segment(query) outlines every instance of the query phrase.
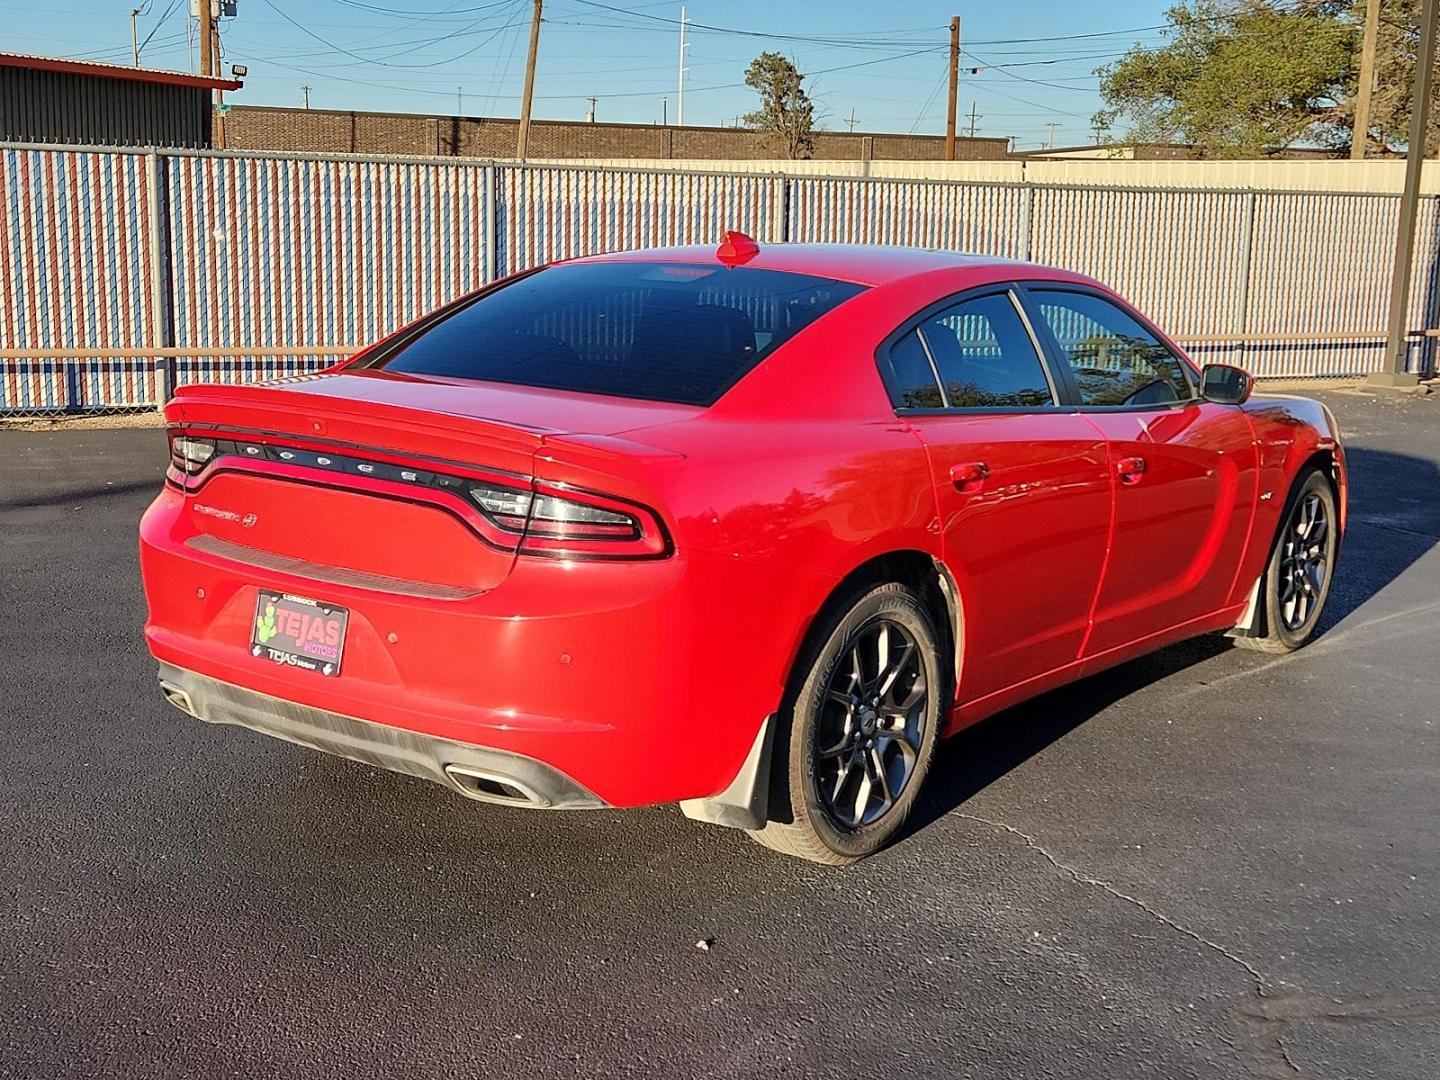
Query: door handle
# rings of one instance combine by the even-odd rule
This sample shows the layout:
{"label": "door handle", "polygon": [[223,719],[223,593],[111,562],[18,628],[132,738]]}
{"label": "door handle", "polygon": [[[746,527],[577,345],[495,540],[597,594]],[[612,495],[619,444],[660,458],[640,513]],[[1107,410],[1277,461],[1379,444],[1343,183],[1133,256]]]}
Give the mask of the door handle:
{"label": "door handle", "polygon": [[1120,459],[1117,463],[1117,472],[1122,483],[1129,485],[1137,484],[1147,469],[1147,462],[1143,457],[1131,456]]}
{"label": "door handle", "polygon": [[988,466],[983,462],[966,462],[953,465],[949,471],[949,478],[954,487],[963,493],[971,493],[979,491],[989,474]]}

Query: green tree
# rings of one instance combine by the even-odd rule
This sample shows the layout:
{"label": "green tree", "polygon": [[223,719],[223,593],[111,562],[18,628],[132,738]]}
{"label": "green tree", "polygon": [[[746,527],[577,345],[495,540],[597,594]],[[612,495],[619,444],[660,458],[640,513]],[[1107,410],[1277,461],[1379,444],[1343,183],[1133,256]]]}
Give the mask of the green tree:
{"label": "green tree", "polygon": [[[1131,141],[1184,142],[1216,157],[1253,157],[1304,142],[1346,147],[1363,21],[1357,21],[1355,0],[1184,0],[1166,12],[1168,43],[1158,48],[1133,47],[1122,58],[1097,70],[1106,107],[1095,115],[1097,126],[1125,121]],[[1363,20],[1363,0],[1358,5]]]}
{"label": "green tree", "polygon": [[792,62],[779,53],[765,51],[751,62],[745,73],[745,83],[760,95],[761,107],[743,117],[745,124],[770,136],[782,149],[788,159],[809,158],[813,150],[814,105],[802,85],[804,77]]}

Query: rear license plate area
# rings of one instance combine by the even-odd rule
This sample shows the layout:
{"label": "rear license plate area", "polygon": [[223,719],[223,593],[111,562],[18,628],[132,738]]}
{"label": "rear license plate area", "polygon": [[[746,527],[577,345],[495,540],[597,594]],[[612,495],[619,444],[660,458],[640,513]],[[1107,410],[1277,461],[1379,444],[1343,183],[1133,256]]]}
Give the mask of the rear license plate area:
{"label": "rear license plate area", "polygon": [[348,623],[348,609],[308,598],[266,589],[259,589],[250,640],[250,651],[254,657],[332,677],[339,674]]}

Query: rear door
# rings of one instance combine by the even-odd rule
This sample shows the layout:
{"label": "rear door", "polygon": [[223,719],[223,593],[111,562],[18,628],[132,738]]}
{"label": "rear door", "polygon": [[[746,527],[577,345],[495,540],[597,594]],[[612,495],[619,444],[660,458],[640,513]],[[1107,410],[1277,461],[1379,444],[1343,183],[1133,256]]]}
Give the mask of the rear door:
{"label": "rear door", "polygon": [[1076,660],[1100,579],[1110,521],[1112,492],[1104,439],[1081,415],[1059,406],[1058,390],[1012,289],[1002,286],[962,293],[921,313],[886,343],[882,364],[897,412],[912,425],[928,449],[942,535],[944,560],[958,583],[963,604],[964,636],[959,702],[972,702]]}
{"label": "rear door", "polygon": [[1242,408],[1203,401],[1191,367],[1137,313],[1098,291],[1077,285],[1027,285],[1020,293],[1063,381],[1066,396],[1107,439],[1116,482],[1115,530],[1085,655],[1094,655],[1209,615],[1226,606],[1244,548],[1256,495],[1257,460],[1251,423]]}

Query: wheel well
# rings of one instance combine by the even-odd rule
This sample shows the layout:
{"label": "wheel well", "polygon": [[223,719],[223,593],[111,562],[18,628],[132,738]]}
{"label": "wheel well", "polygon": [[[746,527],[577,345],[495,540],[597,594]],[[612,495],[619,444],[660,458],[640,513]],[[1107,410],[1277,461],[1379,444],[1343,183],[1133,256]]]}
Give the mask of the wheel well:
{"label": "wheel well", "polygon": [[1339,479],[1337,473],[1338,468],[1336,459],[1332,451],[1327,449],[1320,449],[1311,454],[1302,464],[1295,474],[1297,478],[1311,467],[1319,468],[1327,479],[1338,498],[1339,492]]}
{"label": "wheel well", "polygon": [[950,651],[953,687],[958,685],[963,623],[961,601],[953,578],[941,562],[923,551],[910,549],[889,552],[861,563],[837,583],[812,615],[791,659],[782,702],[773,736],[777,749],[772,752],[767,792],[763,801],[769,821],[789,821],[784,795],[788,782],[785,749],[789,744],[788,704],[794,701],[805,678],[804,663],[821,645],[816,639],[830,623],[831,610],[861,589],[897,581],[915,590],[930,615],[941,638],[941,649]]}
{"label": "wheel well", "polygon": [[1340,486],[1337,474],[1338,464],[1332,450],[1320,449],[1310,454],[1295,471],[1290,483],[1275,531],[1267,548],[1267,562],[1261,572],[1256,588],[1260,591],[1252,594],[1254,601],[1241,623],[1231,633],[1237,637],[1265,636],[1270,615],[1266,608],[1264,593],[1270,555],[1286,525],[1291,502],[1303,479],[1312,468],[1318,470],[1327,480],[1338,503],[1340,495]]}
{"label": "wheel well", "polygon": [[952,576],[941,562],[926,552],[910,549],[884,553],[857,566],[837,584],[814,615],[792,663],[791,682],[796,677],[792,666],[804,656],[811,637],[824,622],[823,617],[840,596],[848,594],[860,585],[878,585],[894,582],[906,585],[915,591],[931,616],[940,635],[942,648],[947,650],[952,661],[953,676],[958,682],[962,636],[962,612],[959,594]]}

